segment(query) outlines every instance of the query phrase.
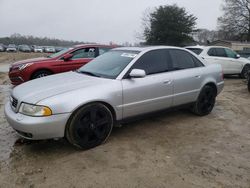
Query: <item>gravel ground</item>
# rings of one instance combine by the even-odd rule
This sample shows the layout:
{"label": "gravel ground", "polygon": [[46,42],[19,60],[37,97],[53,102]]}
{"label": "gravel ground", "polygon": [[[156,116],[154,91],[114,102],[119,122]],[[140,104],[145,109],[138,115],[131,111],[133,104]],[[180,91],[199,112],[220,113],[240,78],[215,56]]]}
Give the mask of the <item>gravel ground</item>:
{"label": "gravel ground", "polygon": [[205,117],[198,117],[184,110],[164,113],[128,124],[121,128],[114,129],[107,143],[88,151],[81,151],[72,147],[63,139],[59,140],[35,141],[25,141],[19,138],[9,126],[4,117],[3,111],[4,103],[8,98],[8,94],[11,89],[6,73],[0,73],[0,188],[11,187],[100,187],[171,187],[189,188],[198,187],[223,187],[227,188],[250,187],[250,105],[250,95],[247,90],[246,84],[243,80],[235,78],[226,78],[224,90],[217,99],[217,103],[212,113]]}

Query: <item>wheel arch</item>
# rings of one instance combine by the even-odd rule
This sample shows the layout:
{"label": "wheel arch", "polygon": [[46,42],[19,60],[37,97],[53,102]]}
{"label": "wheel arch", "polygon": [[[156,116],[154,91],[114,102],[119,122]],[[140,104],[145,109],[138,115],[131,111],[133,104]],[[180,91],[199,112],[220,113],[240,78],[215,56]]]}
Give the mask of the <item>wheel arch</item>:
{"label": "wheel arch", "polygon": [[216,92],[216,96],[218,94],[218,90],[216,84],[213,82],[209,82],[207,83],[202,87],[207,86],[209,86],[213,88],[213,90],[214,88]]}
{"label": "wheel arch", "polygon": [[54,71],[50,70],[52,69],[46,68],[41,68],[34,70],[30,76],[30,81],[36,73],[40,71],[48,71],[52,73],[53,74],[55,74]]}
{"label": "wheel arch", "polygon": [[96,101],[88,102],[78,106],[76,109],[74,109],[72,113],[68,119],[66,123],[65,129],[64,131],[64,135],[66,135],[66,131],[69,124],[72,119],[77,112],[83,107],[87,105],[93,104],[97,103],[105,105],[111,112],[113,116],[114,124],[117,120],[116,117],[116,115],[117,117],[116,112],[113,106],[108,103],[103,101],[98,101],[98,100]]}

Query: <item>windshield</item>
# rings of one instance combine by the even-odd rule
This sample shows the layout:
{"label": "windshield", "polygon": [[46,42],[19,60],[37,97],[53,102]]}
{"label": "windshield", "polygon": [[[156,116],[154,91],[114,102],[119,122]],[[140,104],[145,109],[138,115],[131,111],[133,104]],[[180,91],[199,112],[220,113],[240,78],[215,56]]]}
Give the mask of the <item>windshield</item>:
{"label": "windshield", "polygon": [[65,49],[51,55],[47,56],[49,58],[55,58],[69,51],[70,50],[74,49],[72,48],[65,48]]}
{"label": "windshield", "polygon": [[110,51],[100,56],[93,60],[89,63],[80,68],[77,72],[86,74],[90,75],[94,75],[100,77],[109,78],[113,79],[117,77],[132,60],[136,57],[139,52],[138,51],[118,50],[113,50],[115,51]]}

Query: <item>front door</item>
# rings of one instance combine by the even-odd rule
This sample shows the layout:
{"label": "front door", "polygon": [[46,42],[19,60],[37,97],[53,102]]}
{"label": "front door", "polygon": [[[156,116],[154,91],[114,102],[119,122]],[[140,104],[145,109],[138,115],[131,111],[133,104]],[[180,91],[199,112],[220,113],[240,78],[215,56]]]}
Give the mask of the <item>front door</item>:
{"label": "front door", "polygon": [[92,47],[88,47],[90,48],[85,48],[79,49],[70,53],[73,55],[71,59],[62,62],[61,67],[62,72],[71,71],[71,70],[75,70],[86,64],[92,60],[92,59],[96,57],[97,52],[96,48]]}
{"label": "front door", "polygon": [[134,116],[171,107],[173,100],[173,74],[170,72],[168,72],[168,60],[166,50],[155,50],[146,53],[133,65],[129,72],[133,69],[141,69],[146,71],[146,77],[142,78],[132,78],[126,77],[122,80],[123,92],[123,118]]}

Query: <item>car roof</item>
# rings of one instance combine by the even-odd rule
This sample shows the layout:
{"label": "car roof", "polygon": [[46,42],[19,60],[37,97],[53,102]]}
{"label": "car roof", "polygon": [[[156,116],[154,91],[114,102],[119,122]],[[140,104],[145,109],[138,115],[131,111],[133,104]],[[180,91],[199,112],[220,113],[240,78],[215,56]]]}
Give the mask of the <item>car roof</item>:
{"label": "car roof", "polygon": [[115,50],[124,50],[133,51],[137,51],[141,52],[146,51],[160,49],[182,49],[183,51],[183,48],[171,46],[145,46],[141,47],[121,47],[113,49]]}
{"label": "car roof", "polygon": [[114,48],[119,46],[115,45],[111,45],[97,44],[91,43],[93,44],[90,43],[88,44],[82,44],[74,45],[73,48],[88,47],[89,46],[102,47],[102,46],[105,47],[113,47]]}

